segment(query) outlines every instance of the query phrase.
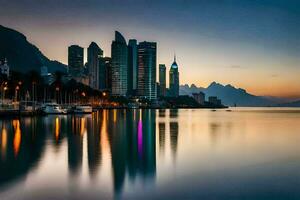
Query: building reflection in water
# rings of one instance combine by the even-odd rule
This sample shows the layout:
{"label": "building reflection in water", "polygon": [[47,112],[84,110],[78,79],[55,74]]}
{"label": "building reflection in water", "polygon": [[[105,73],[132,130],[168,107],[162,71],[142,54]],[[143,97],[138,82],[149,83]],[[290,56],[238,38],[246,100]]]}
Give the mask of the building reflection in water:
{"label": "building reflection in water", "polygon": [[170,109],[170,118],[178,118],[178,109]]}
{"label": "building reflection in water", "polygon": [[[114,189],[116,195],[121,195],[125,183],[126,175],[130,183],[141,181],[145,183],[154,183],[156,172],[156,110],[102,110],[92,115],[75,116],[51,116],[36,118],[27,118],[16,120],[1,121],[1,138],[0,179],[0,185],[9,183],[18,178],[25,176],[31,168],[35,166],[43,153],[45,148],[47,139],[51,141],[50,145],[54,146],[58,151],[65,148],[57,148],[63,144],[67,144],[67,154],[69,173],[70,176],[75,177],[80,173],[83,165],[83,145],[87,145],[87,152],[88,170],[91,178],[96,179],[95,175],[101,168],[102,157],[105,153],[110,155],[109,159],[104,161],[111,161],[112,167],[112,177]],[[62,142],[65,138],[67,143]]]}
{"label": "building reflection in water", "polygon": [[120,112],[118,114],[118,123],[109,124],[111,132],[109,133],[112,156],[112,163],[114,184],[114,188],[116,195],[120,194],[123,187],[126,174],[128,173],[130,180],[133,181],[137,178],[141,178],[145,181],[155,177],[156,171],[156,163],[155,140],[155,111],[149,110],[127,110],[125,114]]}
{"label": "building reflection in water", "polygon": [[5,122],[3,122],[2,125],[1,140],[1,155],[3,160],[5,160],[6,156],[7,140],[7,131]]}
{"label": "building reflection in water", "polygon": [[159,109],[158,113],[159,111],[159,116],[160,118],[164,118],[166,115],[166,109]]}
{"label": "building reflection in water", "polygon": [[72,116],[71,123],[71,131],[68,131],[68,160],[69,170],[71,174],[77,174],[81,168],[82,164],[83,148],[83,136],[85,129],[85,125],[86,127],[84,116],[78,116],[74,115],[76,116]]}
{"label": "building reflection in water", "polygon": [[138,154],[141,159],[143,152],[143,129],[142,120],[142,116],[140,112],[140,118],[138,122]]}
{"label": "building reflection in water", "polygon": [[173,159],[176,160],[178,144],[178,137],[179,127],[177,117],[178,119],[178,109],[171,109],[170,112],[170,118],[175,118],[170,122],[169,126],[170,130],[170,145]]}
{"label": "building reflection in water", "polygon": [[102,115],[103,111],[99,111],[101,112],[91,114],[93,119],[88,121],[87,141],[88,149],[87,147],[88,155],[88,164],[90,177],[93,178],[96,172],[98,167],[101,160],[101,148],[100,144],[101,136],[100,130],[101,124],[100,122],[104,120]]}
{"label": "building reflection in water", "polygon": [[55,139],[56,143],[58,143],[60,134],[60,121],[58,117],[56,117],[55,120]]}
{"label": "building reflection in water", "polygon": [[20,121],[18,120],[13,120],[14,136],[13,143],[13,147],[15,156],[17,156],[19,152],[20,148],[21,140],[21,136]]}
{"label": "building reflection in water", "polygon": [[36,130],[44,130],[43,124],[40,119],[32,118],[23,118],[25,119],[7,120],[1,120],[1,126],[2,130],[0,131],[1,135],[1,145],[0,152],[1,150],[0,165],[0,188],[4,185],[8,185],[19,179],[24,178],[31,168],[35,167],[44,151],[46,136],[45,131],[40,131],[38,135]]}
{"label": "building reflection in water", "polygon": [[159,122],[158,128],[159,132],[159,148],[161,153],[164,153],[165,151],[165,138],[166,130],[166,126],[164,122]]}

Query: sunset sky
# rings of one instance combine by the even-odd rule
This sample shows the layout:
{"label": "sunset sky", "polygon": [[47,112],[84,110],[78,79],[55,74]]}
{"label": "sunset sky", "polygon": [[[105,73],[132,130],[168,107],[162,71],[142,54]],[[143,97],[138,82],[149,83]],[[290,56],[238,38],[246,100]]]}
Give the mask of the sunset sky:
{"label": "sunset sky", "polygon": [[127,40],[133,38],[142,41],[156,41],[158,45],[158,63],[164,63],[169,67],[173,60],[173,56],[176,51],[180,74],[180,84],[195,84],[199,86],[206,87],[213,81],[245,88],[248,92],[258,95],[264,95],[300,98],[300,1],[296,0],[169,0],[49,0],[0,0],[1,9],[0,14],[0,24],[20,31],[48,57],[67,64],[67,47],[72,44],[76,44],[87,47],[91,41],[95,41],[104,51],[106,56],[110,56],[110,46],[113,39],[115,30],[120,31]]}

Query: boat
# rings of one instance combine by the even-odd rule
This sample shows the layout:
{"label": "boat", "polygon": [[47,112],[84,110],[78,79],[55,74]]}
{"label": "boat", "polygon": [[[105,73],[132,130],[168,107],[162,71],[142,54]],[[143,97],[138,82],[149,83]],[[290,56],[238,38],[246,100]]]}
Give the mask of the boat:
{"label": "boat", "polygon": [[138,109],[139,108],[139,104],[137,103],[129,103],[128,106],[129,109]]}
{"label": "boat", "polygon": [[76,105],[73,111],[75,114],[89,114],[93,112],[92,106],[88,105],[78,105],[77,107]]}
{"label": "boat", "polygon": [[45,103],[44,105],[43,103],[42,110],[45,114],[67,114],[67,111],[68,110],[64,109],[56,103]]}

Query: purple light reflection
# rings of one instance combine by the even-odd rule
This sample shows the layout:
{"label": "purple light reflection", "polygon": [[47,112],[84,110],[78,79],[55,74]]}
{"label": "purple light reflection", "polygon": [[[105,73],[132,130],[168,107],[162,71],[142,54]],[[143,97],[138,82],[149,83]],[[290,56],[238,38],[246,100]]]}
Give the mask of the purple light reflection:
{"label": "purple light reflection", "polygon": [[143,138],[142,125],[142,121],[141,118],[138,122],[138,153],[140,157],[142,157],[143,151]]}

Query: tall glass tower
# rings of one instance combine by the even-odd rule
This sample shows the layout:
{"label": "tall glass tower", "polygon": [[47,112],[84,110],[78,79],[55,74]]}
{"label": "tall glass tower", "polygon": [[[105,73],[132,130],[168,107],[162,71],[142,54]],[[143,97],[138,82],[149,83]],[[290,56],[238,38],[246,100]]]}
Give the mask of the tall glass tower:
{"label": "tall glass tower", "polygon": [[81,47],[77,45],[72,45],[68,47],[68,60],[69,72],[72,76],[77,75],[79,75],[83,69],[83,64],[84,56],[83,58],[84,49]]}
{"label": "tall glass tower", "polygon": [[138,66],[137,49],[137,40],[133,39],[131,39],[129,40],[128,49],[128,94],[130,95],[134,95],[137,88],[137,80],[138,76],[137,74],[138,70]]}
{"label": "tall glass tower", "polygon": [[174,61],[172,65],[171,66],[169,73],[169,86],[170,84],[169,91],[170,92],[169,96],[174,97],[178,97],[179,95],[179,75],[178,66],[176,62],[176,56],[174,56]]}
{"label": "tall glass tower", "polygon": [[95,89],[99,89],[99,58],[100,60],[103,56],[103,52],[101,48],[94,42],[93,42],[89,45],[88,50],[88,62],[89,80],[89,86]]}
{"label": "tall glass tower", "polygon": [[160,94],[159,95],[163,97],[166,96],[166,68],[165,64],[160,64],[159,67],[159,79],[160,91],[159,89]]}
{"label": "tall glass tower", "polygon": [[138,46],[138,95],[142,97],[144,97],[150,100],[153,100],[157,98],[156,87],[156,57],[156,48],[157,46],[155,42],[140,42]]}
{"label": "tall glass tower", "polygon": [[117,31],[115,31],[115,39],[112,43],[111,48],[111,62],[112,72],[111,70],[112,76],[112,95],[115,96],[126,96],[127,94],[127,87],[128,81],[127,77],[128,69],[128,49],[125,38]]}

